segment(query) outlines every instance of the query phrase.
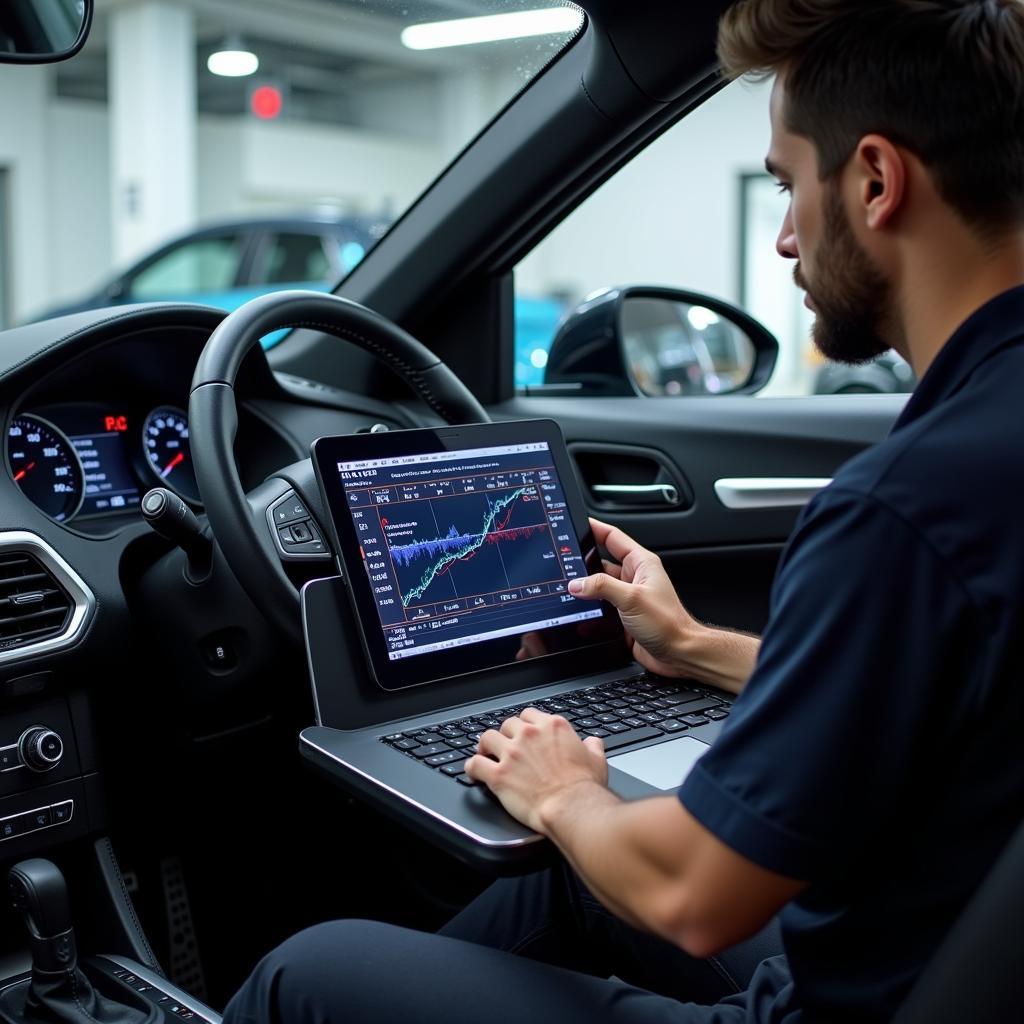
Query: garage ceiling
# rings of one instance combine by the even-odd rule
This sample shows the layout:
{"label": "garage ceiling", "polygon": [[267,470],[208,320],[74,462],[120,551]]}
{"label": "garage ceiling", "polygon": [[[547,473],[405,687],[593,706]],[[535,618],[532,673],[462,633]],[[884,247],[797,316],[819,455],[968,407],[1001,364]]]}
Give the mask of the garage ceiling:
{"label": "garage ceiling", "polygon": [[[440,74],[464,67],[515,63],[524,44],[513,41],[439,51],[410,51],[399,40],[400,28],[413,23],[562,5],[558,0],[183,0],[196,11],[196,53],[198,106],[201,113],[243,114],[253,80],[220,78],[206,72],[206,59],[233,32],[260,57],[259,79],[281,85],[288,98],[288,116],[304,120],[337,124],[358,124],[352,103],[345,100],[355,91],[385,82],[415,88],[431,87]],[[120,0],[98,0],[95,23],[87,47],[73,60],[56,69],[57,95],[105,103],[107,99],[107,22]]]}

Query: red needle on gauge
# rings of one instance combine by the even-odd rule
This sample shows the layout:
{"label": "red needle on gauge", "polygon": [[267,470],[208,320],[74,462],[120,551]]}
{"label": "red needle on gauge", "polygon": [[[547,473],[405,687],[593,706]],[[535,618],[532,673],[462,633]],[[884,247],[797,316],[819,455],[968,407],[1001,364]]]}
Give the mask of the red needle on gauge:
{"label": "red needle on gauge", "polygon": [[169,474],[177,465],[183,461],[185,457],[183,453],[179,452],[163,470],[161,474],[161,478],[166,478]]}
{"label": "red needle on gauge", "polygon": [[36,463],[32,462],[26,467],[18,472],[14,477],[15,482],[20,481],[28,472],[34,468],[35,464]]}

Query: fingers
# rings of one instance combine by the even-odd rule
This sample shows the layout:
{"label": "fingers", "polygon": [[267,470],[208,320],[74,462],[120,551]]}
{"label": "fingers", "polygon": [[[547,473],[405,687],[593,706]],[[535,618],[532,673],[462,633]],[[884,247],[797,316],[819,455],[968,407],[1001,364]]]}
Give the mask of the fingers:
{"label": "fingers", "polygon": [[617,579],[622,579],[622,567],[617,564],[606,560],[602,560],[602,563],[605,573]]}
{"label": "fingers", "polygon": [[510,739],[515,737],[522,729],[523,723],[519,717],[513,716],[502,722],[499,732]]}
{"label": "fingers", "polygon": [[590,523],[594,537],[598,544],[606,548],[617,561],[622,562],[630,553],[647,554],[646,550],[636,541],[620,529],[590,517]]}
{"label": "fingers", "polygon": [[490,786],[494,778],[494,774],[498,767],[497,762],[480,755],[476,755],[469,758],[464,764],[463,769],[470,778]]}
{"label": "fingers", "polygon": [[590,751],[604,759],[605,755],[604,746],[602,739],[594,736],[589,736],[583,739],[584,746]]}
{"label": "fingers", "polygon": [[[477,752],[482,755],[496,758],[500,758],[507,749],[511,742],[510,737],[497,730],[489,729],[480,736],[477,747]],[[515,720],[510,718],[509,723]]]}
{"label": "fingers", "polygon": [[569,591],[575,597],[592,600],[605,600],[620,610],[631,609],[636,600],[635,587],[606,573],[598,573],[593,575],[571,580],[569,584]]}

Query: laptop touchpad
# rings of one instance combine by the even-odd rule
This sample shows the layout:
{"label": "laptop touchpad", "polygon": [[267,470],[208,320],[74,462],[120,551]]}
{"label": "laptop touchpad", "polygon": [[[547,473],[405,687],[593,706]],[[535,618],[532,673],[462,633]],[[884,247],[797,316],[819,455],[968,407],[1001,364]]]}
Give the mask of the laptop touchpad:
{"label": "laptop touchpad", "polygon": [[674,790],[679,787],[696,762],[709,748],[707,744],[692,737],[681,737],[676,739],[611,757],[607,760],[609,765],[661,790]]}

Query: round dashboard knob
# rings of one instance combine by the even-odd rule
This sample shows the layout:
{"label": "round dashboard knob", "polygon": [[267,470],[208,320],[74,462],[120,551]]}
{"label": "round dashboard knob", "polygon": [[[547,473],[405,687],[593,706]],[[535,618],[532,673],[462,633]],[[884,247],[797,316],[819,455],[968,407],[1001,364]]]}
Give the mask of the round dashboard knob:
{"label": "round dashboard knob", "polygon": [[24,764],[33,771],[42,772],[55,768],[59,763],[63,754],[63,743],[59,734],[44,726],[33,726],[25,730],[19,740],[19,753]]}

